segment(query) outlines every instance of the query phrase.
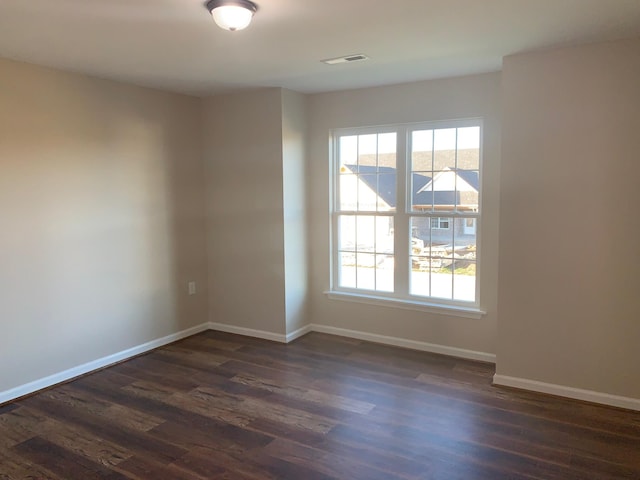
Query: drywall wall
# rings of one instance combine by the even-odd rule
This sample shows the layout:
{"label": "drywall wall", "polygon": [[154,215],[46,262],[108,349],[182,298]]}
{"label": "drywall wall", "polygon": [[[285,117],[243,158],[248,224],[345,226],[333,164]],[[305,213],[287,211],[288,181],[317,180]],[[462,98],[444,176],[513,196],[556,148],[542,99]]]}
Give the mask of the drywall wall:
{"label": "drywall wall", "polygon": [[[499,183],[500,161],[500,73],[493,73],[475,76],[313,95],[309,99],[308,195],[310,224],[309,230],[311,281],[311,323],[324,326],[342,328],[485,353],[495,353],[496,344]],[[483,198],[482,242],[480,284],[481,292],[480,305],[488,313],[480,319],[472,319],[332,300],[323,295],[330,285],[329,150],[330,129],[338,128],[382,125],[396,123],[431,121],[466,118],[482,117],[484,121]]]}
{"label": "drywall wall", "polygon": [[638,280],[640,221],[635,202],[640,174],[640,116],[640,39],[506,57],[503,72],[503,165],[501,177],[500,278],[498,353],[497,374],[640,399],[640,350],[637,345],[640,336]]}
{"label": "drywall wall", "polygon": [[210,283],[210,320],[215,323],[285,335],[285,266],[283,212],[283,186],[282,99],[281,90],[275,88],[211,97],[204,101],[204,153],[207,170],[207,222]]}
{"label": "drywall wall", "polygon": [[[198,99],[104,81],[0,59],[0,248],[0,392],[4,391],[186,329],[207,322],[203,166],[201,154],[200,107]],[[202,294],[187,296],[187,281],[196,281]]]}
{"label": "drywall wall", "polygon": [[283,212],[285,272],[286,329],[287,335],[305,326],[308,319],[308,264],[306,198],[306,124],[307,118],[306,99],[304,95],[286,90],[282,90],[282,137],[283,153],[282,164],[283,186]]}

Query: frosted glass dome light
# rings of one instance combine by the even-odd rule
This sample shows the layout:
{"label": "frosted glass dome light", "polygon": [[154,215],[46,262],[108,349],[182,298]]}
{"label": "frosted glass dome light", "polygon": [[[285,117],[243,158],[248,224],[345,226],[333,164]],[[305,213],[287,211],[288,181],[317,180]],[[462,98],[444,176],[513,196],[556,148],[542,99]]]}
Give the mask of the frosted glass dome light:
{"label": "frosted glass dome light", "polygon": [[257,5],[248,0],[212,0],[207,3],[207,7],[217,25],[222,28],[231,31],[241,30],[247,27],[250,23],[254,14],[257,10]]}

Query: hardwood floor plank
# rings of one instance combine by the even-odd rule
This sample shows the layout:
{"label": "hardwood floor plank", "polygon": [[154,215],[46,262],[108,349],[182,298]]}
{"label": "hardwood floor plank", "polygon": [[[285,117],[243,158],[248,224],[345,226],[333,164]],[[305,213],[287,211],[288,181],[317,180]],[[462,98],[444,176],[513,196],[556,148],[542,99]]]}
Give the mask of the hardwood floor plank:
{"label": "hardwood floor plank", "polygon": [[41,438],[102,465],[116,465],[132,455],[129,451],[116,444],[99,438],[84,429],[60,422],[23,406],[5,417],[6,425],[11,426],[16,429],[22,429],[29,430],[33,435]]}
{"label": "hardwood floor plank", "polygon": [[209,331],[0,408],[0,480],[35,478],[62,480],[101,478],[223,480],[504,480],[640,480],[640,413],[511,389],[492,387],[493,365],[312,332],[288,345],[253,338]]}
{"label": "hardwood floor plank", "polygon": [[[312,466],[302,465],[271,456],[263,452],[255,452],[248,460],[251,464],[256,466],[267,475],[265,478],[289,479],[320,480],[334,480],[345,479],[349,477],[338,477],[330,476],[311,467]],[[366,480],[363,476],[360,480]]]}
{"label": "hardwood floor plank", "polygon": [[244,375],[240,374],[230,379],[235,382],[269,391],[293,398],[329,406],[351,412],[363,414],[368,414],[375,408],[375,404],[351,399],[337,395],[329,394],[316,390],[289,386],[287,383],[280,381],[266,381],[251,375]]}
{"label": "hardwood floor plank", "polygon": [[269,474],[246,459],[244,455],[250,459],[252,455],[251,451],[239,453],[233,453],[196,447],[183,457],[175,462],[176,465],[207,479],[223,479],[272,480],[276,478],[274,475]]}
{"label": "hardwood floor plank", "polygon": [[37,436],[12,448],[22,456],[48,469],[63,478],[90,480],[96,479],[115,480],[127,480],[127,477],[115,471],[88,460],[65,449],[43,439]]}
{"label": "hardwood floor plank", "polygon": [[238,397],[222,394],[218,391],[207,387],[200,387],[189,394],[195,398],[209,402],[214,406],[222,405],[232,411],[240,412],[254,419],[261,418],[276,421],[304,430],[308,430],[319,433],[326,433],[336,424],[330,420],[301,410],[285,407],[276,403],[272,403],[268,401],[245,396],[243,397]]}
{"label": "hardwood floor plank", "polygon": [[278,438],[263,449],[264,453],[288,462],[307,467],[324,474],[337,478],[365,478],[369,480],[399,480],[411,478],[397,474],[392,471],[384,471],[373,467],[364,462],[351,460],[341,455],[337,455],[326,451],[317,449],[288,440]]}
{"label": "hardwood floor plank", "polygon": [[[120,390],[115,392],[107,388],[102,388],[98,385],[91,385],[86,382],[80,387],[104,397],[117,404],[136,409],[145,410],[155,416],[165,418],[165,423],[153,428],[149,433],[162,431],[169,427],[169,422],[184,428],[193,435],[201,431],[209,438],[219,438],[243,445],[246,449],[263,446],[271,441],[273,437],[241,428],[209,417],[198,414],[149,398],[138,395],[143,391],[131,391]],[[169,435],[166,439],[173,442],[173,438]]]}
{"label": "hardwood floor plank", "polygon": [[60,477],[45,468],[45,467],[23,457],[11,449],[0,447],[0,479],[5,480],[24,480],[28,479],[47,480],[67,480],[66,478]]}
{"label": "hardwood floor plank", "polygon": [[8,413],[20,407],[19,406],[19,405],[10,403],[2,406],[0,406],[0,416],[4,414]]}
{"label": "hardwood floor plank", "polygon": [[52,417],[59,421],[69,423],[83,428],[97,436],[118,444],[131,451],[145,455],[167,464],[186,453],[183,449],[173,446],[168,443],[149,437],[137,431],[126,429],[121,426],[110,423],[102,418],[94,416],[47,398],[44,395],[27,399],[24,404]]}
{"label": "hardwood floor plank", "polygon": [[[17,423],[13,421],[16,415],[19,415],[19,405],[15,404],[16,408],[11,410],[11,412],[0,416],[0,450],[6,450],[15,445],[37,436],[37,429],[32,420]],[[41,421],[45,421],[44,416]]]}
{"label": "hardwood floor plank", "polygon": [[141,480],[145,479],[164,480],[207,480],[207,477],[200,476],[191,471],[182,468],[173,463],[166,465],[148,458],[137,456],[130,458],[116,467],[117,471],[127,476],[125,477]]}

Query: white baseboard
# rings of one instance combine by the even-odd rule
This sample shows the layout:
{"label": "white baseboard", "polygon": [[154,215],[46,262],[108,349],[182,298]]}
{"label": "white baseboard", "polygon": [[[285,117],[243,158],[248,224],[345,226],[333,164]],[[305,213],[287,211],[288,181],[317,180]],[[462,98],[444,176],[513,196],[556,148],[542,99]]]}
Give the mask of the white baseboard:
{"label": "white baseboard", "polygon": [[21,397],[52,386],[61,383],[133,357],[157,348],[207,330],[209,329],[209,324],[205,323],[162,338],[151,341],[143,344],[81,365],[28,383],[2,392],[0,392],[0,404],[14,400]]}
{"label": "white baseboard", "polygon": [[633,410],[640,411],[640,399],[615,395],[565,386],[509,376],[495,374],[493,380],[493,384],[527,390],[559,396],[611,406]]}
{"label": "white baseboard", "polygon": [[217,323],[210,323],[210,329],[264,339],[284,343],[288,343],[310,332],[317,332],[352,338],[422,351],[447,355],[462,358],[492,363],[496,362],[496,356],[493,354],[428,343],[352,330],[315,324],[310,324],[286,335]]}
{"label": "white baseboard", "polygon": [[[310,332],[317,332],[341,336],[406,348],[492,363],[496,362],[496,356],[492,354],[394,337],[316,324],[310,324],[286,335],[218,323],[211,322],[190,328],[84,364],[8,390],[0,392],[0,404],[5,403],[77,377],[97,370],[207,330],[214,330],[259,338],[282,343],[288,343]],[[640,411],[640,399],[626,397],[514,377],[495,374],[493,380],[494,384],[560,396],[632,410]]]}
{"label": "white baseboard", "polygon": [[210,322],[209,324],[209,329],[222,332],[235,334],[258,338],[283,343],[287,343],[287,336],[283,334],[279,334],[271,332],[234,326],[232,325]]}
{"label": "white baseboard", "polygon": [[303,336],[312,331],[312,327],[311,325],[307,325],[294,331],[286,335],[286,343],[289,343]]}
{"label": "white baseboard", "polygon": [[368,341],[422,351],[452,356],[462,358],[492,363],[496,363],[496,355],[453,347],[405,339],[397,337],[393,337],[359,331],[351,330],[316,324],[311,324],[310,330],[316,332],[336,335]]}

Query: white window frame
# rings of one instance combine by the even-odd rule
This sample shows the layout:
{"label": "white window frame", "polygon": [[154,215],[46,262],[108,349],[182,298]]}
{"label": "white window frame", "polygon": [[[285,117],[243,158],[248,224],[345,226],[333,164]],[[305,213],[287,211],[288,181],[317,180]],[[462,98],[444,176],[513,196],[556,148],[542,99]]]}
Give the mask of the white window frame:
{"label": "white window frame", "polygon": [[[384,126],[337,129],[331,131],[330,154],[331,159],[330,178],[330,214],[331,218],[330,273],[330,289],[326,293],[331,299],[387,306],[472,318],[479,318],[486,313],[480,308],[481,262],[482,257],[481,238],[481,219],[483,192],[482,184],[483,168],[483,122],[481,118],[472,118],[446,121],[399,124]],[[410,224],[411,217],[424,217],[434,218],[443,217],[442,212],[417,212],[411,210],[410,157],[412,132],[418,130],[473,127],[480,127],[479,197],[478,212],[448,212],[443,216],[455,224],[457,218],[467,218],[471,217],[475,218],[477,254],[476,263],[475,301],[471,302],[413,295],[409,294],[411,241]],[[339,137],[354,135],[379,134],[396,132],[397,143],[396,154],[396,210],[392,215],[394,219],[394,253],[395,257],[394,286],[395,292],[391,293],[344,287],[339,286],[338,275],[339,270],[338,251],[338,220],[341,215],[378,215],[377,212],[340,211],[338,207],[339,203],[338,177],[339,173]]]}

